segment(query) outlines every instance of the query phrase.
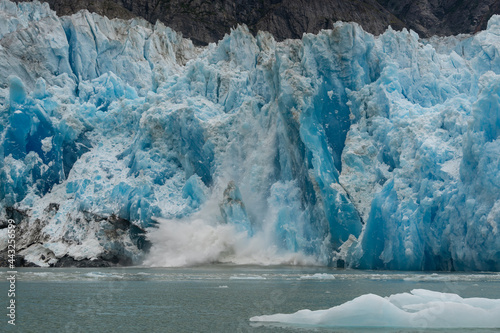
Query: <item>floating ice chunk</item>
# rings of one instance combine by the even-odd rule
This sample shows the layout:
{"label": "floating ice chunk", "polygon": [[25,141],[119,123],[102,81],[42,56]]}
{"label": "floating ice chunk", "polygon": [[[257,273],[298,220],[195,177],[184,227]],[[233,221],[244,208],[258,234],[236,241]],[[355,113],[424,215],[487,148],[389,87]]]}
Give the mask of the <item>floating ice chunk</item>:
{"label": "floating ice chunk", "polygon": [[301,310],[292,314],[277,314],[251,317],[249,321],[258,322],[270,322],[320,327],[394,327],[417,328],[500,328],[500,299],[472,298],[463,298],[455,294],[443,293],[421,289],[416,289],[408,293],[395,294],[388,297],[382,297],[372,294],[363,295],[341,305],[325,310]]}
{"label": "floating ice chunk", "polygon": [[231,278],[229,279],[233,280],[266,280],[266,277],[262,276],[254,275],[237,275],[229,277]]}
{"label": "floating ice chunk", "polygon": [[119,280],[124,278],[124,275],[120,274],[107,273],[103,272],[90,272],[82,275],[84,276],[82,277],[94,279],[113,280]]}
{"label": "floating ice chunk", "polygon": [[335,278],[336,277],[332,274],[322,273],[317,273],[313,275],[304,275],[300,277],[300,279],[307,280],[334,280]]}

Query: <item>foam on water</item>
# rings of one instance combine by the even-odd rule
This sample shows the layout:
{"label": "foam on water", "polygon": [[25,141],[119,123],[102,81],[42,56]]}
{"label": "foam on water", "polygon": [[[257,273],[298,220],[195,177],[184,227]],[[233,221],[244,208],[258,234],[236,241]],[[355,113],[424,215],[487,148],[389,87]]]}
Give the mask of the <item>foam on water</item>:
{"label": "foam on water", "polygon": [[252,276],[239,275],[235,276],[231,276],[230,279],[233,280],[266,280],[267,278],[263,276]]}
{"label": "foam on water", "polygon": [[[19,277],[20,281],[89,281],[93,280],[114,281],[120,280],[127,281],[171,281],[200,280],[223,280],[227,281],[234,280],[267,280],[274,281],[278,280],[289,281],[328,281],[333,282],[371,280],[385,282],[397,281],[413,285],[420,283],[493,283],[500,282],[500,274],[456,274],[444,273],[426,274],[404,273],[376,273],[347,270],[336,270],[318,267],[306,267],[293,269],[289,268],[276,271],[270,271],[271,268],[249,266],[244,270],[248,272],[235,274],[231,269],[234,265],[215,265],[216,270],[203,267],[197,267],[184,269],[172,268],[151,268],[149,272],[144,272],[143,268],[114,269],[110,268],[101,269],[91,268],[72,269],[54,268],[33,271],[19,270]],[[0,271],[0,280],[8,277],[7,271]]]}
{"label": "foam on water", "polygon": [[300,279],[311,280],[332,280],[336,278],[335,276],[331,274],[321,273],[317,273],[313,275],[304,275],[300,277]]}
{"label": "foam on water", "polygon": [[86,278],[97,279],[120,279],[124,278],[124,275],[122,274],[107,273],[101,272],[91,272],[81,275]]}

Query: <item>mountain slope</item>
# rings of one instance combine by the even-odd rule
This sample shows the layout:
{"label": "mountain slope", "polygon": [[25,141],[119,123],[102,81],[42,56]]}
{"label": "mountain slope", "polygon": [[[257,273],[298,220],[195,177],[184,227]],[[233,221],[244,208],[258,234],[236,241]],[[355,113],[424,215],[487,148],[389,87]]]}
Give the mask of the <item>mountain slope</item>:
{"label": "mountain slope", "polygon": [[129,19],[135,16],[142,17],[154,24],[158,20],[177,31],[182,32],[185,37],[192,39],[195,44],[202,45],[220,40],[230,29],[238,24],[246,24],[254,34],[259,30],[268,31],[278,40],[289,38],[301,38],[304,32],[316,33],[322,29],[331,29],[336,21],[357,22],[367,31],[377,35],[383,32],[390,24],[396,31],[404,27],[415,30],[422,37],[453,35],[464,33],[473,33],[486,28],[487,21],[494,14],[500,14],[500,0],[473,1],[451,0],[356,0],[352,1],[342,0],[268,0],[264,1],[238,0],[218,0],[214,1],[198,0],[107,0],[100,1],[90,0],[46,0],[59,15],[69,15],[83,9],[113,18]]}
{"label": "mountain slope", "polygon": [[500,14],[500,0],[494,0],[471,1],[455,0],[444,0],[438,1],[434,0],[378,0],[379,3],[401,20],[410,28],[418,32],[421,36],[428,37],[435,35],[455,35],[461,33],[474,33],[486,28],[487,23],[492,14]]}
{"label": "mountain slope", "polygon": [[192,39],[195,44],[204,44],[220,40],[230,29],[238,24],[246,24],[254,34],[259,30],[268,31],[278,40],[282,40],[286,38],[301,38],[304,32],[316,33],[320,30],[332,28],[336,21],[357,22],[361,24],[365,30],[375,34],[380,34],[390,25],[397,29],[403,28],[403,23],[374,0],[356,0],[352,1],[336,0],[314,0],[310,1],[302,0],[278,0],[258,1],[246,0],[238,1],[218,0],[214,1],[198,0],[112,0],[100,1],[84,0],[80,1],[58,0],[47,0],[51,7],[60,15],[72,14],[81,9],[86,9],[111,18],[122,18],[127,19],[134,15],[141,16],[153,24],[158,20],[177,31],[182,32],[185,37]]}

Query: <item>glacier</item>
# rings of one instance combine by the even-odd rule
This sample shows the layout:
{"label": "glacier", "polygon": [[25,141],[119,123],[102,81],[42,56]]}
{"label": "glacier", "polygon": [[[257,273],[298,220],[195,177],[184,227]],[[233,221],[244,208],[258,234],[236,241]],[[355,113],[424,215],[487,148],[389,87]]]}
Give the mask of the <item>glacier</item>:
{"label": "glacier", "polygon": [[336,23],[334,29],[303,35],[302,39],[278,42],[267,32],[253,36],[244,25],[236,27],[218,43],[199,48],[162,23],[151,24],[141,19],[113,20],[85,11],[59,18],[47,5],[36,2],[14,4],[7,0],[0,0],[0,251],[6,254],[8,218],[16,221],[19,253],[26,262],[42,266],[95,261],[156,266],[178,266],[212,262],[341,265],[362,269],[500,271],[500,31],[500,16],[492,16],[486,30],[473,35],[420,39],[415,32],[389,30],[375,37],[354,23]]}

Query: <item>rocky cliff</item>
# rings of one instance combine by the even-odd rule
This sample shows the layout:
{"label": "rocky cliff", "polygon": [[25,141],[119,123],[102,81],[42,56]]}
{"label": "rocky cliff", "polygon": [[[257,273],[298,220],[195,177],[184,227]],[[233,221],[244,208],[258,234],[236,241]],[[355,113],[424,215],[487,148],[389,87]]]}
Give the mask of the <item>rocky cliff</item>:
{"label": "rocky cliff", "polygon": [[378,2],[412,29],[421,35],[427,37],[433,35],[454,35],[462,33],[474,33],[486,28],[487,22],[492,15],[500,13],[500,0],[494,0],[468,1],[458,0],[378,0]]}
{"label": "rocky cliff", "polygon": [[319,0],[217,0],[213,1],[199,0],[82,0],[75,1],[64,0],[46,0],[59,15],[68,15],[83,9],[113,18],[130,18],[138,15],[153,23],[159,20],[200,45],[219,40],[240,22],[246,24],[253,33],[259,30],[269,31],[279,40],[290,38],[300,38],[304,32],[316,33],[322,29],[331,29],[335,21],[357,21],[365,30],[375,34],[380,34],[390,25],[397,30],[405,27],[415,30],[423,37],[434,35],[452,35],[462,33],[472,33],[485,28],[488,19],[495,13],[500,13],[500,0],[467,1],[459,0]]}

